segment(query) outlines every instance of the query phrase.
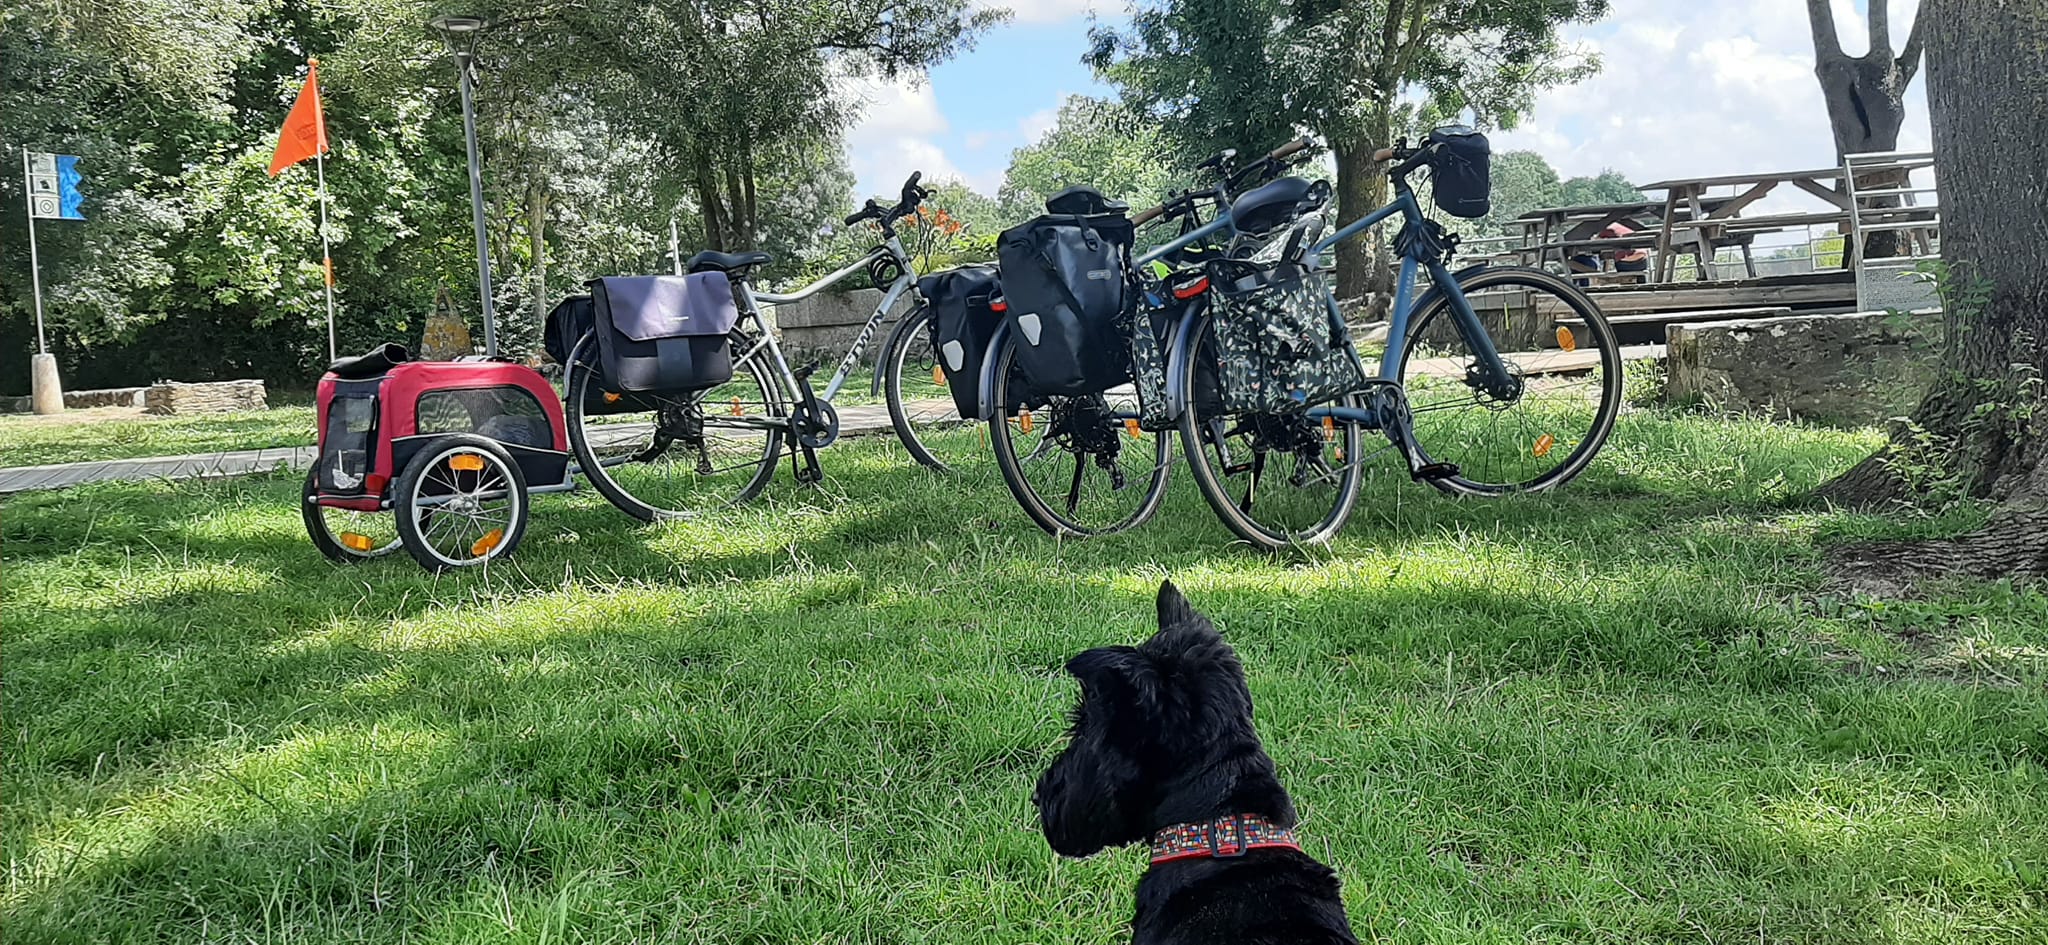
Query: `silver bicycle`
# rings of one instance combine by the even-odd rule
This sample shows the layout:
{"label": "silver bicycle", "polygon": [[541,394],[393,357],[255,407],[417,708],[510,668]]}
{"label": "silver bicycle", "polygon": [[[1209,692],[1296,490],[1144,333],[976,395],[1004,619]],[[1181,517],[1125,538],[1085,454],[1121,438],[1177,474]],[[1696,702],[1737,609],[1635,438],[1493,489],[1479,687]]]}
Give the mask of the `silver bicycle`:
{"label": "silver bicycle", "polygon": [[[842,419],[836,403],[859,370],[870,341],[906,293],[915,302],[888,337],[867,388],[870,398],[881,397],[894,433],[921,464],[941,470],[959,464],[980,447],[972,434],[949,432],[966,423],[947,394],[931,343],[930,313],[915,285],[919,274],[895,227],[928,196],[915,172],[904,185],[897,205],[885,207],[872,200],[845,221],[849,227],[873,221],[884,239],[866,255],[808,285],[786,293],[756,292],[749,277],[772,258],[765,252],[700,252],[687,262],[690,272],[724,271],[738,288],[741,316],[729,338],[735,367],[731,381],[710,389],[670,394],[606,392],[594,364],[597,339],[589,333],[577,344],[564,380],[568,433],[581,472],[618,508],[645,521],[687,518],[753,499],[767,485],[785,448],[789,449],[795,479],[808,483],[823,478],[816,453],[839,440]],[[865,271],[885,292],[821,392],[811,384],[817,364],[791,368],[762,309],[805,299]],[[873,403],[848,410],[879,410]]]}

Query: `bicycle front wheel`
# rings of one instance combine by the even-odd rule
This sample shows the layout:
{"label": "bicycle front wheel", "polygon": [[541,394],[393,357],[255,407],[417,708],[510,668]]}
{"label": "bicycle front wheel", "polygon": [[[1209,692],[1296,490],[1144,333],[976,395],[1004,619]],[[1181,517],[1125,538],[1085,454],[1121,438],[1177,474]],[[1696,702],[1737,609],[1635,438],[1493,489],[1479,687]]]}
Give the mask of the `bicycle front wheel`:
{"label": "bicycle front wheel", "polygon": [[607,500],[626,513],[646,522],[692,518],[755,498],[771,479],[788,431],[789,410],[776,375],[759,348],[736,358],[732,380],[711,389],[684,393],[622,393],[603,390],[595,365],[576,361],[595,346],[594,336],[586,336],[578,347],[565,395],[568,431],[580,472]]}
{"label": "bicycle front wheel", "polygon": [[1514,381],[1512,392],[1489,391],[1477,372],[1478,359],[1446,296],[1439,294],[1414,314],[1401,369],[1415,446],[1428,462],[1455,464],[1457,475],[1430,481],[1451,494],[1491,496],[1553,489],[1582,473],[1612,433],[1623,394],[1623,360],[1612,329],[1594,301],[1562,278],[1539,270],[1505,267],[1478,271],[1460,280],[1459,287],[1485,325],[1507,326],[1516,315],[1539,320],[1538,331],[1514,333],[1502,330],[1495,337],[1521,337],[1522,343],[1495,343],[1497,347],[1527,347],[1535,350],[1499,352]]}
{"label": "bicycle front wheel", "polygon": [[922,465],[939,471],[961,471],[985,465],[988,455],[985,432],[976,428],[975,418],[961,416],[948,384],[975,385],[979,379],[970,377],[948,378],[941,367],[932,343],[932,308],[922,305],[910,313],[891,350],[883,352],[885,396],[894,432],[909,453]]}
{"label": "bicycle front wheel", "polygon": [[[1197,341],[1187,349],[1194,361],[1178,372],[1184,408],[1179,426],[1182,448],[1199,488],[1221,522],[1241,539],[1267,551],[1327,542],[1339,532],[1354,509],[1361,487],[1361,425],[1354,420],[1313,418],[1305,412],[1269,413],[1233,413],[1225,409],[1217,389],[1220,359],[1211,315],[1205,312],[1190,325]],[[1346,396],[1327,406],[1357,407],[1356,397]]]}
{"label": "bicycle front wheel", "polygon": [[1166,491],[1171,465],[1171,444],[1165,433],[1141,429],[1136,395],[1127,386],[1102,394],[1073,397],[1037,395],[1017,368],[1015,342],[1004,344],[999,353],[989,432],[998,468],[1017,502],[1035,523],[1054,536],[1086,537],[1121,532],[1146,522],[1159,508]]}

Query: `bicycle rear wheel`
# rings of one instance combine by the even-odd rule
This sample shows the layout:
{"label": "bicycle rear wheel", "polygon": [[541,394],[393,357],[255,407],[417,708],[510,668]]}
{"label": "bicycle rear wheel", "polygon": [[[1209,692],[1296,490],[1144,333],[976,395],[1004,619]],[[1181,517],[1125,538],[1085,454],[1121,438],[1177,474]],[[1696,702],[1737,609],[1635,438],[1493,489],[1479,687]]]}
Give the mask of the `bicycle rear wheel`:
{"label": "bicycle rear wheel", "polygon": [[1156,512],[1165,495],[1171,466],[1171,444],[1165,433],[1140,429],[1135,394],[1127,387],[1100,394],[1075,397],[1035,395],[1015,366],[1016,345],[1006,342],[999,352],[989,431],[993,452],[1005,483],[1028,516],[1045,531],[1056,536],[1086,537],[1121,532],[1143,523]]}
{"label": "bicycle rear wheel", "polygon": [[[985,435],[974,418],[961,416],[931,341],[931,307],[922,305],[906,316],[907,322],[896,334],[893,349],[883,352],[884,390],[893,429],[908,452],[923,466],[942,471],[959,471],[985,466],[989,455]],[[952,383],[975,384],[977,379],[962,377]]]}
{"label": "bicycle rear wheel", "polygon": [[[1481,270],[1460,280],[1459,287],[1485,324],[1503,326],[1500,346],[1541,348],[1500,354],[1517,383],[1510,397],[1487,391],[1475,371],[1478,360],[1452,312],[1450,298],[1438,293],[1414,314],[1401,371],[1416,446],[1427,461],[1457,465],[1458,475],[1430,481],[1445,492],[1466,495],[1497,495],[1548,490],[1573,479],[1587,467],[1612,431],[1622,400],[1623,369],[1620,351],[1609,323],[1590,298],[1558,276],[1538,270],[1504,267]],[[1528,312],[1544,321],[1539,331],[1520,333],[1535,338],[1516,345],[1506,327],[1509,314]]]}
{"label": "bicycle rear wheel", "polygon": [[[1267,551],[1326,542],[1341,530],[1355,506],[1361,488],[1361,424],[1332,417],[1321,421],[1297,412],[1245,414],[1226,411],[1212,384],[1213,373],[1198,368],[1219,363],[1211,315],[1205,312],[1189,326],[1198,341],[1187,350],[1193,362],[1178,371],[1183,409],[1179,426],[1182,448],[1197,484],[1219,519],[1238,537]],[[1335,406],[1357,407],[1356,397],[1348,396],[1333,402]]]}
{"label": "bicycle rear wheel", "polygon": [[[603,390],[594,365],[576,361],[596,341],[589,335],[579,344],[565,395],[568,431],[580,472],[617,508],[645,522],[687,519],[755,498],[771,479],[788,431],[789,410],[776,375],[758,348],[736,358],[732,380],[715,388],[685,393],[620,393]],[[736,341],[735,351],[747,350]]]}

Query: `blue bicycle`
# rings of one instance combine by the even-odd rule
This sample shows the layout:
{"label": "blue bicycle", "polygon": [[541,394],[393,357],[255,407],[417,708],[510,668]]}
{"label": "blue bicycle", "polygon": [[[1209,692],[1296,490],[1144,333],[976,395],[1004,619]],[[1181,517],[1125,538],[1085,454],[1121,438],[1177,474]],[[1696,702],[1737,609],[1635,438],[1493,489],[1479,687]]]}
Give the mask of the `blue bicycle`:
{"label": "blue bicycle", "polygon": [[[1181,219],[1183,233],[1138,261],[1169,260],[1228,233],[1221,257],[1203,260],[1197,293],[1169,277],[1165,293],[1189,301],[1168,338],[1167,412],[1177,418],[1183,453],[1204,496],[1227,527],[1245,541],[1269,549],[1325,542],[1340,530],[1358,501],[1364,463],[1388,449],[1400,453],[1412,478],[1453,494],[1486,496],[1553,489],[1583,472],[1613,429],[1622,397],[1622,360],[1613,332],[1593,301],[1566,280],[1543,270],[1480,265],[1450,270],[1458,239],[1425,215],[1408,175],[1428,167],[1438,206],[1457,214],[1473,200],[1459,149],[1478,136],[1465,129],[1442,129],[1419,146],[1381,150],[1376,159],[1397,162],[1389,172],[1395,197],[1389,205],[1325,236],[1319,212],[1327,201],[1328,185],[1279,175],[1307,142],[1295,142],[1241,171],[1230,170],[1228,152],[1213,163],[1225,181],[1213,190],[1184,195],[1134,220]],[[1371,372],[1347,333],[1334,296],[1322,282],[1319,262],[1333,246],[1397,215],[1402,223],[1393,243],[1401,262],[1385,348]],[[1329,345],[1344,361],[1272,388],[1264,398],[1241,395],[1261,377],[1245,367],[1248,338],[1265,340],[1291,303],[1298,328],[1312,321],[1329,328]],[[1295,337],[1277,345],[1288,357],[1314,358],[1316,345]],[[1384,434],[1388,445],[1363,456],[1364,432]],[[1227,209],[1201,223],[1200,207],[1227,199]],[[1270,180],[1233,195],[1230,188],[1248,176]],[[1429,289],[1416,295],[1420,272],[1429,274]],[[1322,311],[1301,318],[1303,304]]]}

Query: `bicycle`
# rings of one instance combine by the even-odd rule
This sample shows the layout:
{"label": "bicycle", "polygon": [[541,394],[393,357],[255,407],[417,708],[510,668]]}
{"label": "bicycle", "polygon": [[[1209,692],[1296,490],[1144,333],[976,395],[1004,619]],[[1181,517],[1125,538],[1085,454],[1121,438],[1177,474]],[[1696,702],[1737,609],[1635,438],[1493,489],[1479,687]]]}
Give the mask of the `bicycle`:
{"label": "bicycle", "polygon": [[[580,470],[612,504],[643,521],[689,518],[755,498],[772,478],[783,449],[788,445],[794,478],[807,484],[823,479],[816,453],[838,441],[841,421],[834,405],[877,331],[906,292],[916,300],[917,271],[893,224],[913,214],[927,195],[918,172],[905,181],[898,204],[884,207],[872,199],[844,221],[850,227],[873,220],[884,238],[863,257],[807,285],[785,293],[757,292],[749,277],[773,258],[765,252],[699,252],[687,262],[691,273],[722,271],[730,278],[741,316],[727,338],[734,365],[730,382],[688,393],[623,393],[607,390],[596,364],[596,332],[585,332],[566,361],[564,383],[569,438]],[[761,310],[806,299],[865,270],[884,293],[875,310],[857,333],[822,393],[810,384],[817,363],[792,370]],[[889,413],[895,433],[921,464],[944,469],[940,449],[919,430],[930,428],[920,412],[939,407],[909,397],[921,391],[898,380],[888,384]],[[928,311],[919,298],[886,339],[869,391],[880,392],[886,374],[900,372],[925,333],[918,331]]]}
{"label": "bicycle", "polygon": [[[1407,175],[1429,165],[1439,206],[1446,208],[1447,150],[1464,130],[1439,129],[1420,149],[1401,144],[1375,154],[1377,162],[1399,161],[1389,172],[1395,198],[1387,205],[1323,237],[1320,217],[1307,215],[1243,241],[1244,215],[1286,210],[1263,186],[1234,199],[1228,209],[1153,252],[1162,257],[1229,231],[1233,236],[1225,257],[1249,257],[1252,265],[1297,265],[1314,285],[1335,341],[1355,373],[1357,382],[1266,410],[1234,409],[1219,375],[1229,365],[1216,310],[1224,288],[1207,283],[1174,328],[1168,359],[1168,411],[1177,418],[1182,451],[1205,498],[1228,529],[1245,541],[1268,550],[1326,542],[1342,528],[1358,501],[1363,463],[1392,448],[1406,460],[1411,478],[1455,495],[1497,495],[1553,489],[1581,473],[1611,433],[1621,399],[1622,363],[1612,329],[1590,298],[1560,277],[1543,270],[1479,265],[1449,270],[1459,238],[1425,216]],[[1396,216],[1403,222],[1393,244],[1401,260],[1386,348],[1375,372],[1369,373],[1342,320],[1334,294],[1319,282],[1320,261],[1336,244]],[[1474,300],[1554,319],[1556,348],[1504,354]],[[1140,215],[1139,220],[1192,211],[1196,194]],[[1365,457],[1359,447],[1363,432],[1384,434],[1389,444]],[[1425,270],[1432,285],[1417,297],[1416,276]],[[1511,413],[1514,429],[1501,429]]]}

